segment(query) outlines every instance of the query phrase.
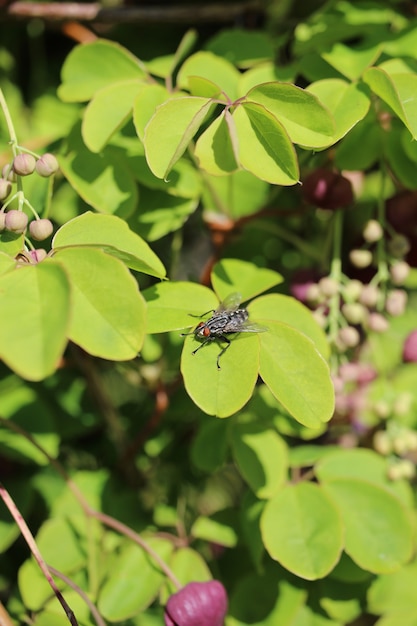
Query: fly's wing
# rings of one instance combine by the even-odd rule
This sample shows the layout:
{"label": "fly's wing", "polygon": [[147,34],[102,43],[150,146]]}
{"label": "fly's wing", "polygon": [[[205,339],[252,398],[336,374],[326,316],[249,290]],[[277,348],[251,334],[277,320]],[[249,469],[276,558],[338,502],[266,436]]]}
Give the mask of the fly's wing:
{"label": "fly's wing", "polygon": [[234,311],[238,309],[242,299],[241,293],[231,293],[225,298],[223,302],[221,302],[216,312],[227,311]]}
{"label": "fly's wing", "polygon": [[262,325],[247,321],[249,322],[245,322],[239,330],[239,332],[252,332],[257,333],[264,332],[268,331],[268,328]]}

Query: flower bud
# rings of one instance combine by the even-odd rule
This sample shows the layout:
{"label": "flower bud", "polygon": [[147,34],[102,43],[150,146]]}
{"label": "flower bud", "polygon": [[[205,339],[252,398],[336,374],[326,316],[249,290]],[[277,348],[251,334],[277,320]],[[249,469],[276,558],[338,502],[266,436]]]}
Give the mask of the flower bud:
{"label": "flower bud", "polygon": [[320,291],[322,295],[326,297],[330,297],[338,293],[339,289],[339,282],[329,276],[325,276],[319,280],[318,285]]}
{"label": "flower bud", "polygon": [[346,302],[353,302],[359,299],[361,293],[364,286],[362,282],[356,279],[351,279],[345,286],[343,290],[343,297]]}
{"label": "flower bud", "polygon": [[371,252],[368,250],[355,249],[350,251],[349,258],[352,264],[353,265],[358,268],[365,268],[369,266],[372,262],[373,257]]}
{"label": "flower bud", "polygon": [[353,326],[348,326],[341,329],[338,334],[339,341],[343,344],[348,348],[352,348],[358,345],[360,341],[360,337],[359,332]]}
{"label": "flower bud", "polygon": [[397,258],[401,258],[407,255],[411,248],[409,239],[405,236],[400,234],[395,234],[388,243],[388,250],[393,256]]}
{"label": "flower bud", "polygon": [[367,322],[368,328],[372,331],[379,333],[383,333],[387,331],[389,327],[389,323],[381,314],[372,312],[368,317]]}
{"label": "flower bud", "polygon": [[29,226],[30,235],[34,239],[38,241],[42,241],[51,235],[53,231],[53,227],[52,222],[48,219],[38,219],[31,222]]}
{"label": "flower bud", "polygon": [[310,174],[306,179],[303,184],[302,192],[307,202],[318,207],[329,210],[335,210],[349,206],[353,201],[353,192],[351,182],[340,174],[323,168],[319,168]]}
{"label": "flower bud", "polygon": [[417,363],[417,329],[411,332],[407,337],[404,343],[403,350],[403,360],[406,362],[410,362]]}
{"label": "flower bud", "polygon": [[32,155],[24,153],[21,153],[16,156],[13,161],[13,169],[15,173],[21,176],[26,176],[31,174],[35,171],[36,161]]}
{"label": "flower bud", "polygon": [[28,218],[26,214],[21,211],[17,210],[11,210],[6,213],[5,220],[5,228],[8,230],[17,234],[21,234],[25,232],[28,222]]}
{"label": "flower bud", "polygon": [[58,161],[54,155],[49,153],[45,153],[36,163],[36,170],[39,175],[43,177],[48,177],[52,175],[58,171],[59,167]]}
{"label": "flower bud", "polygon": [[396,289],[388,293],[385,305],[386,310],[389,315],[394,316],[398,316],[403,314],[405,310],[407,302],[407,293],[403,290]]}
{"label": "flower bud", "polygon": [[373,444],[376,451],[380,454],[386,456],[392,453],[392,443],[390,438],[386,431],[377,431],[373,438]]}
{"label": "flower bud", "polygon": [[404,261],[397,261],[391,266],[390,270],[390,274],[392,282],[396,285],[403,285],[408,276],[410,272],[410,267],[408,263]]}
{"label": "flower bud", "polygon": [[367,312],[364,306],[359,303],[347,303],[342,306],[342,312],[347,321],[352,324],[359,324],[363,322],[366,318]]}
{"label": "flower bud", "polygon": [[42,261],[47,257],[47,253],[45,249],[39,248],[40,249],[31,250],[29,251],[29,255],[31,259],[34,264],[38,263]]}
{"label": "flower bud", "polygon": [[378,221],[374,220],[369,220],[365,226],[362,234],[366,242],[371,243],[377,242],[382,238],[383,234],[383,230],[381,225]]}
{"label": "flower bud", "polygon": [[372,308],[376,306],[378,302],[380,295],[380,290],[374,285],[368,284],[363,286],[363,288],[359,298],[360,303],[368,308]]}
{"label": "flower bud", "polygon": [[12,183],[17,181],[17,176],[13,169],[13,168],[12,164],[5,164],[2,169],[2,178]]}
{"label": "flower bud", "polygon": [[[408,392],[403,392],[398,394],[394,401],[393,408],[393,413],[398,416],[402,416],[407,415],[412,408],[413,402],[413,397],[412,393]],[[417,434],[412,431],[416,436]]]}
{"label": "flower bud", "polygon": [[192,582],[186,585],[176,593],[169,597],[166,605],[164,614],[165,626],[223,626],[225,617],[227,610],[227,597],[226,592],[222,584],[219,581],[213,580],[206,582]]}
{"label": "flower bud", "polygon": [[0,201],[2,201],[6,199],[9,195],[11,191],[12,187],[10,182],[2,178],[0,178]]}

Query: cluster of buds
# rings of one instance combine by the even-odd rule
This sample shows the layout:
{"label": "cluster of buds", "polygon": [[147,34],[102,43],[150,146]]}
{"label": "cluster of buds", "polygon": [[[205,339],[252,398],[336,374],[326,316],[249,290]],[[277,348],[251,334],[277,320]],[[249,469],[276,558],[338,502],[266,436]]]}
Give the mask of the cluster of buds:
{"label": "cluster of buds", "polygon": [[[29,221],[28,215],[21,208],[17,209],[6,210],[7,206],[12,202],[16,195],[6,202],[12,190],[12,184],[18,180],[18,177],[28,176],[35,172],[42,177],[49,177],[58,171],[58,163],[56,157],[50,153],[45,154],[41,157],[35,157],[34,155],[26,153],[21,153],[14,157],[12,163],[4,165],[0,182],[0,200],[4,205],[0,212],[0,232],[5,230],[18,235],[26,233]],[[29,223],[29,233],[31,238],[37,241],[42,241],[49,237],[53,231],[53,226],[50,220],[37,218]]]}

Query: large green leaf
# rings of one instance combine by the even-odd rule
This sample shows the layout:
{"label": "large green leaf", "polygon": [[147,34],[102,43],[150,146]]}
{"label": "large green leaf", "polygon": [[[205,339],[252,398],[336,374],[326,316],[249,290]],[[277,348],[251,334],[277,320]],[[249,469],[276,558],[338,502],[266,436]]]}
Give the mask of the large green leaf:
{"label": "large green leaf", "polygon": [[392,572],[396,570],[410,558],[413,548],[413,528],[409,514],[399,500],[385,489],[363,479],[347,478],[339,478],[323,482],[323,487],[340,510],[345,528],[345,550],[355,563],[364,569],[377,574]]}
{"label": "large green leaf", "polygon": [[58,94],[61,99],[67,102],[79,102],[88,100],[99,90],[107,86],[129,80],[145,79],[146,75],[138,59],[122,46],[112,41],[98,39],[93,42],[77,46],[69,54],[63,66],[61,75],[62,83],[58,89]]}
{"label": "large green leaf", "polygon": [[285,128],[293,142],[305,146],[317,148],[328,146],[331,142],[335,131],[335,123],[330,113],[320,102],[317,98],[307,91],[293,85],[276,82],[271,82],[259,85],[250,90],[246,97],[248,101],[256,102],[262,105],[276,117]]}
{"label": "large green leaf", "polygon": [[263,498],[267,499],[273,497],[283,485],[287,477],[288,463],[288,455],[286,443],[273,428],[267,428],[263,425],[254,423],[246,423],[244,424],[236,424],[232,430],[232,443],[234,459],[240,472],[258,498]]}
{"label": "large green leaf", "polygon": [[411,73],[395,74],[390,75],[385,71],[379,68],[370,68],[364,74],[364,80],[370,87],[372,91],[388,104],[409,130],[413,138],[417,139],[417,120],[416,107],[417,75]]}
{"label": "large green leaf", "polygon": [[317,96],[321,102],[333,115],[335,122],[335,132],[331,143],[334,143],[346,135],[359,121],[365,117],[369,109],[371,101],[369,90],[366,85],[353,83],[348,83],[341,79],[333,78],[318,81],[311,84],[307,89],[307,91]]}
{"label": "large green leaf", "polygon": [[199,321],[198,317],[206,312],[217,308],[219,303],[213,292],[207,288],[196,284],[179,281],[175,283],[159,283],[143,291],[143,295],[148,305],[148,314],[147,333],[159,333],[174,330],[187,329],[187,327],[196,326]]}
{"label": "large green leaf", "polygon": [[97,92],[85,110],[82,127],[82,133],[83,139],[87,147],[93,152],[97,153],[101,151],[114,133],[125,124],[132,115],[133,105],[134,100],[137,95],[144,87],[143,82],[136,80],[131,80],[123,82],[109,85]]}
{"label": "large green leaf", "polygon": [[349,79],[353,81],[358,79],[366,68],[374,64],[380,56],[384,46],[380,43],[373,45],[363,45],[359,47],[354,47],[346,45],[340,42],[335,42],[330,51],[325,51],[321,53],[322,58],[328,63]]}
{"label": "large green leaf", "polygon": [[71,285],[72,308],[69,333],[69,338],[92,355],[111,360],[126,360],[134,358],[141,348],[145,333],[145,304],[138,288],[137,283],[124,264],[117,259],[97,249],[85,247],[86,248],[65,248],[56,252],[53,263],[64,268]]}
{"label": "large green leaf", "polygon": [[224,300],[230,293],[237,292],[241,295],[243,302],[281,283],[283,279],[279,273],[267,268],[259,268],[254,264],[243,260],[226,258],[216,263],[211,273],[211,280],[213,288],[221,300]]}
{"label": "large green leaf", "polygon": [[306,482],[302,482],[295,485],[290,485],[283,489],[271,500],[267,503],[261,518],[261,532],[266,549],[272,558],[278,561],[286,568],[298,576],[309,580],[313,580],[324,577],[333,569],[340,557],[343,545],[343,530],[341,518],[336,507],[319,486]]}
{"label": "large green leaf", "polygon": [[239,163],[246,169],[266,182],[279,185],[292,185],[297,183],[299,179],[299,172],[297,160],[294,148],[283,126],[272,113],[260,104],[252,102],[245,102],[236,107],[233,114],[238,140]]}
{"label": "large green leaf", "polygon": [[156,177],[165,179],[174,165],[181,157],[212,106],[212,101],[206,98],[188,97],[171,99],[159,106],[147,125],[145,129],[144,143],[148,165]]}
{"label": "large green leaf", "polygon": [[313,341],[318,351],[327,359],[330,354],[330,348],[325,333],[317,323],[314,318],[310,310],[294,298],[280,294],[271,294],[254,299],[247,308],[252,318],[259,319],[277,321],[283,322],[303,333]]}
{"label": "large green leaf", "polygon": [[9,367],[19,375],[29,380],[38,381],[53,373],[65,348],[69,323],[70,291],[66,275],[62,268],[56,266],[52,261],[47,260],[36,265],[28,265],[6,273],[0,276],[0,306],[3,321],[0,325],[0,356]]}
{"label": "large green leaf", "polygon": [[69,153],[65,156],[61,156],[59,160],[61,169],[71,185],[86,203],[102,213],[115,214],[125,218],[131,214],[137,206],[138,196],[137,185],[125,162],[118,151],[110,146],[106,147],[99,155],[88,150],[82,141],[81,136],[74,132],[71,137],[69,144]]}
{"label": "large green leaf", "polygon": [[205,131],[198,140],[195,149],[195,156],[198,160],[200,166],[211,175],[226,175],[238,169],[236,150],[236,144],[233,118],[227,108]]}
{"label": "large green leaf", "polygon": [[[165,580],[165,574],[161,572],[158,566],[144,550],[130,542],[124,548],[114,561],[112,569],[101,590],[98,606],[100,612],[108,621],[123,621],[138,614],[151,604]],[[150,537],[147,541],[152,548],[166,562],[173,550],[173,545],[171,541]]]}
{"label": "large green leaf", "polygon": [[204,51],[199,51],[186,60],[178,73],[177,80],[178,86],[184,89],[189,89],[189,81],[191,77],[201,77],[207,79],[219,87],[220,91],[224,92],[230,100],[234,100],[237,96],[237,86],[240,75],[238,71],[229,61],[210,52]]}
{"label": "large green leaf", "polygon": [[192,336],[187,337],[184,343],[181,360],[181,371],[183,375],[185,388],[192,399],[204,412],[219,417],[228,417],[236,412],[244,406],[251,396],[257,380],[259,365],[259,341],[257,335],[247,333],[243,333],[231,339],[230,346],[220,359],[221,370],[217,368],[217,356],[227,343],[214,341],[203,347],[196,354],[192,353],[202,344]]}
{"label": "large green leaf", "polygon": [[56,250],[63,247],[74,246],[96,246],[119,259],[132,269],[160,278],[165,277],[166,273],[160,260],[143,239],[129,229],[125,221],[115,216],[109,216],[87,212],[69,221],[60,228],[55,235],[52,242],[52,248]]}
{"label": "large green leaf", "polygon": [[139,138],[143,141],[144,139],[145,128],[149,120],[154,113],[157,106],[169,99],[170,95],[168,91],[164,86],[157,84],[145,84],[136,96],[133,107],[133,117],[135,128]]}
{"label": "large green leaf", "polygon": [[268,332],[258,334],[261,343],[260,366],[260,375],[273,394],[296,420],[308,427],[317,428],[332,417],[334,408],[334,391],[327,364],[316,349],[312,341],[297,330],[285,324],[271,320],[259,318],[260,324],[265,323]]}

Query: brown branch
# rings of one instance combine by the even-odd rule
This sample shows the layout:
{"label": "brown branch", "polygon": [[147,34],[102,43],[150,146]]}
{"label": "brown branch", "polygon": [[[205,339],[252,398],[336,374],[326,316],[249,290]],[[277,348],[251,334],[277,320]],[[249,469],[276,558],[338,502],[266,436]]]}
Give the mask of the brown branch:
{"label": "brown branch", "polygon": [[103,7],[98,3],[56,2],[49,3],[43,2],[37,2],[15,1],[4,7],[0,14],[0,19],[27,20],[37,18],[52,22],[61,22],[71,20],[89,22],[93,21],[104,23],[183,23],[230,22],[235,20],[249,11],[262,11],[265,4],[264,0],[241,0],[243,1],[230,3],[202,3],[197,6],[189,4],[170,6],[148,6]]}

